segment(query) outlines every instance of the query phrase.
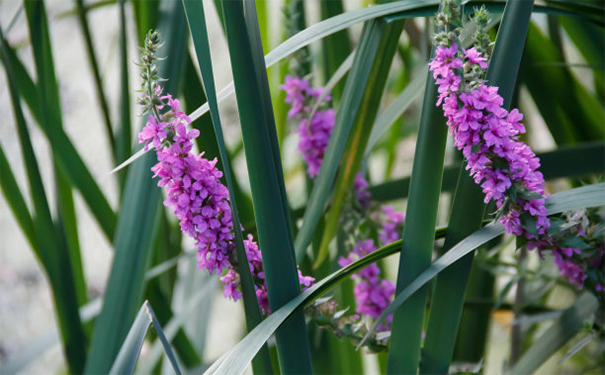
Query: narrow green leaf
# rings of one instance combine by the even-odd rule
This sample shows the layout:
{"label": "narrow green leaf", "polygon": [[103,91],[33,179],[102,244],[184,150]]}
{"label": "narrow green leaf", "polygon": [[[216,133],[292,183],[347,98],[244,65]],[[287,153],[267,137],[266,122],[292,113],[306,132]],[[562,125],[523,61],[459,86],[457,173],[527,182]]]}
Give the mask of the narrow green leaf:
{"label": "narrow green leaf", "polygon": [[[132,154],[132,137],[130,103],[130,89],[128,64],[129,66],[128,50],[127,23],[125,11],[125,0],[119,0],[120,28],[119,33],[120,43],[119,41],[120,85],[120,97],[119,120],[117,126],[115,144],[116,149],[115,156],[115,161],[119,162],[127,159]],[[118,178],[120,185],[120,192],[122,192],[125,182],[125,174],[118,174]]]}
{"label": "narrow green leaf", "polygon": [[139,354],[146,336],[148,329],[151,324],[154,326],[166,353],[174,370],[177,375],[181,375],[176,359],[159,323],[156,318],[153,310],[149,302],[145,301],[139,311],[109,372],[109,374],[132,374],[138,360]]}
{"label": "narrow green leaf", "polygon": [[[305,221],[297,237],[297,251],[305,253],[308,234],[312,234],[310,228],[314,229],[313,220],[307,220],[307,214],[312,217],[323,210],[323,205],[317,197],[321,197],[319,192],[328,191],[334,186],[334,193],[328,213],[318,256],[313,267],[318,268],[328,255],[329,245],[337,231],[347,189],[352,185],[356,174],[360,168],[364,153],[355,150],[365,150],[382,96],[389,70],[403,26],[403,21],[391,18],[380,18],[367,23],[364,27],[356,55],[336,118],[333,132],[309,201],[310,210],[305,215]],[[335,184],[332,176],[342,162]]]}
{"label": "narrow green leaf", "polygon": [[147,300],[140,309],[122,345],[118,354],[109,371],[109,374],[133,374],[138,358],[141,349],[151,322],[149,317],[146,312]]}
{"label": "narrow green leaf", "polygon": [[110,150],[114,162],[118,161],[117,157],[116,140],[114,136],[110,114],[98,64],[91,33],[87,18],[87,10],[84,4],[84,0],[75,0],[78,19],[84,40],[89,64],[93,74],[97,98],[103,117],[106,135],[110,146]]}
{"label": "narrow green leaf", "polygon": [[[267,74],[253,1],[229,1],[222,4],[234,80],[237,88],[236,94],[252,193],[260,246],[263,257],[263,262],[271,310],[275,311],[300,293],[292,236],[292,232],[276,130],[267,78]],[[291,317],[275,334],[282,373],[311,373],[309,346],[307,342],[304,317],[301,311]]]}
{"label": "narrow green leaf", "polygon": [[[433,296],[420,371],[420,374],[447,373],[453,354],[464,302],[464,298],[474,254],[471,253],[438,277]],[[512,98],[527,31],[533,7],[533,1],[507,1],[486,78],[487,84],[498,87],[498,91],[504,100],[503,108],[509,108]],[[483,201],[484,196],[480,188],[468,174],[466,168],[462,165],[450,218],[450,223],[444,244],[444,251],[447,251],[460,241],[480,228],[486,207]]]}
{"label": "narrow green leaf", "polygon": [[376,119],[375,123],[372,129],[365,153],[366,158],[370,154],[373,148],[379,140],[386,132],[393,123],[398,120],[409,107],[423,94],[424,90],[425,77],[428,72],[428,67],[424,67],[410,83],[405,88]]}
{"label": "narrow green leaf", "polygon": [[[183,332],[183,326],[188,319],[193,321],[196,325],[205,324],[201,320],[200,311],[200,307],[205,305],[210,307],[213,294],[216,290],[216,283],[211,280],[210,277],[206,277],[203,283],[195,285],[195,292],[186,299],[184,304],[179,312],[174,315],[169,321],[163,324],[163,334],[166,342],[175,342],[180,333]],[[140,362],[136,372],[138,374],[149,374],[154,372],[154,369],[166,351],[164,343],[158,339],[153,345],[145,357],[145,359]],[[190,262],[194,267],[195,274],[199,272],[196,262]],[[157,314],[157,309],[153,311]],[[190,319],[193,315],[195,319]],[[179,353],[180,360],[182,358]]]}
{"label": "narrow green leaf", "polygon": [[[213,75],[212,63],[203,5],[201,1],[183,1],[195,47],[204,86],[209,105],[217,143],[227,184],[229,190],[235,236],[236,249],[238,261],[238,265],[248,331],[252,329],[262,321],[262,317],[257,298],[254,284],[247,259],[241,231],[236,229],[241,227],[237,208],[232,175],[226,147],[224,142]],[[260,356],[252,363],[256,373],[272,373],[272,368],[268,348],[264,348]]]}
{"label": "narrow green leaf", "polygon": [[[399,265],[396,291],[398,295],[419,276],[421,272],[430,266],[434,238],[432,230],[436,223],[438,206],[443,169],[447,131],[442,111],[436,105],[437,92],[433,75],[429,71],[427,80],[409,190],[409,197],[402,240],[402,250]],[[408,303],[394,312],[393,317],[387,373],[416,373],[420,356],[420,345],[427,295],[426,287],[410,299]]]}
{"label": "narrow green leaf", "polygon": [[63,174],[58,169],[60,168],[55,164],[55,183],[57,198],[57,213],[56,218],[57,238],[60,247],[66,248],[68,252],[68,259],[71,264],[71,269],[78,306],[83,306],[87,301],[87,290],[80,249],[76,214],[75,209],[73,195],[71,186]]}
{"label": "narrow green leaf", "polygon": [[584,293],[576,300],[575,304],[563,312],[559,319],[539,338],[532,345],[525,354],[507,374],[532,374],[558,350],[570,340],[581,330],[584,325],[585,320],[589,318],[598,308],[599,304],[598,300],[591,293]]}
{"label": "narrow green leaf", "polygon": [[26,203],[24,199],[20,188],[18,185],[5,154],[2,146],[0,143],[0,186],[6,201],[10,207],[12,213],[28,242],[34,251],[39,254],[39,250],[35,249],[37,246],[33,221]]}
{"label": "narrow green leaf", "polygon": [[[160,201],[160,190],[152,179],[150,169],[156,162],[155,155],[147,154],[145,158],[129,168],[114,245],[116,250],[108,282],[102,311],[97,319],[85,373],[103,373],[109,370],[130,327],[129,323],[135,316],[143,298],[145,272],[148,266],[154,247],[162,205]],[[167,57],[159,66],[160,76],[170,78],[163,87],[167,92],[177,92],[179,78],[183,70],[187,44],[185,16],[180,3],[172,1],[163,1],[161,5],[162,16],[159,31],[163,37],[164,45],[158,55]]]}
{"label": "narrow green leaf", "polygon": [[[351,46],[348,34],[348,30],[344,29],[322,39],[322,45],[324,76],[326,81],[335,74],[339,67],[346,59],[351,52]],[[320,1],[320,10],[322,19],[328,19],[344,13],[343,0],[333,0],[331,1]],[[337,85],[332,91],[333,100],[339,104],[343,91],[342,85]]]}

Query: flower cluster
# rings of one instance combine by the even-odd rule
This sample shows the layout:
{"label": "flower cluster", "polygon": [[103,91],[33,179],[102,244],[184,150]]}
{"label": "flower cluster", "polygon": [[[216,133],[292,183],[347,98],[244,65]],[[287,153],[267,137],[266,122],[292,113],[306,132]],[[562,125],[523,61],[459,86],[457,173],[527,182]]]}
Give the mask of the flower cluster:
{"label": "flower cluster", "polygon": [[[240,277],[236,270],[237,260],[235,255],[234,232],[228,189],[221,182],[222,172],[216,168],[217,158],[211,161],[193,152],[193,140],[199,136],[199,130],[188,128],[192,120],[179,109],[179,101],[170,95],[162,95],[162,89],[158,83],[157,69],[153,63],[158,59],[154,56],[160,39],[156,32],[150,32],[142,53],[143,83],[143,93],[139,101],[145,113],[149,113],[147,122],[139,136],[139,142],[145,144],[145,151],[151,145],[155,148],[158,161],[152,168],[155,177],[159,177],[158,186],[163,187],[166,194],[164,205],[171,208],[178,219],[182,232],[195,240],[195,244],[198,251],[198,264],[200,269],[204,269],[211,273],[225,274],[220,279],[224,285],[223,291],[225,296],[235,301],[242,298]],[[264,313],[269,314],[269,306],[261,253],[251,234],[247,235],[244,246],[260,307]],[[299,272],[300,284],[306,288],[314,282],[313,278],[304,276]]]}
{"label": "flower cluster", "polygon": [[[288,114],[290,119],[296,118],[300,120],[298,131],[300,139],[298,147],[307,166],[307,172],[311,178],[315,178],[319,171],[330,136],[332,132],[335,120],[334,110],[330,108],[321,110],[316,110],[315,113],[311,114],[313,103],[320,99],[323,88],[316,89],[312,88],[307,80],[301,78],[288,75],[284,83],[281,87],[286,93],[286,103],[291,103],[291,108]],[[324,100],[330,100],[330,96],[326,96]]]}
{"label": "flower cluster", "polygon": [[[482,53],[475,48],[463,49],[457,43],[457,31],[447,30],[437,34],[435,56],[429,65],[438,88],[437,106],[442,106],[450,131],[454,136],[454,144],[467,160],[467,168],[476,183],[482,187],[485,202],[494,201],[498,209],[499,218],[507,232],[526,239],[529,249],[550,250],[561,273],[582,289],[586,277],[586,261],[582,260],[581,249],[560,245],[549,232],[551,225],[545,205],[546,196],[543,175],[538,170],[540,162],[532,150],[519,139],[519,135],[525,133],[525,128],[521,121],[524,117],[516,108],[508,112],[503,106],[503,99],[498,93],[498,88],[485,84],[483,80],[488,65],[485,55],[487,44],[484,38],[477,41]],[[485,28],[489,18],[486,9],[477,9],[474,19],[478,26]],[[448,14],[458,14],[456,0],[445,0]],[[442,26],[447,26],[448,16],[438,16]]]}
{"label": "flower cluster", "polygon": [[[378,318],[390,303],[395,293],[395,285],[389,280],[379,278],[380,270],[377,264],[374,263],[364,268],[352,276],[352,278],[358,280],[354,288],[354,292],[356,303],[356,311],[360,314],[374,318]],[[346,266],[358,259],[373,252],[377,249],[373,240],[360,241],[350,254],[346,257],[341,257],[338,262],[340,266]],[[386,320],[386,324],[380,325],[379,330],[384,331],[389,329],[389,324],[393,316],[389,316]]]}
{"label": "flower cluster", "polygon": [[392,206],[388,205],[384,205],[381,210],[384,215],[382,222],[381,230],[379,231],[378,236],[383,246],[396,241],[400,239],[403,228],[403,223],[405,219],[405,214],[400,212],[395,211]]}
{"label": "flower cluster", "polygon": [[147,124],[139,135],[139,142],[147,144],[151,142],[156,148],[158,162],[152,169],[155,177],[159,177],[158,186],[163,187],[166,193],[164,205],[171,207],[180,224],[181,230],[196,241],[199,266],[211,272],[221,273],[228,265],[230,253],[230,246],[233,239],[231,211],[228,201],[228,190],[221,182],[222,172],[216,168],[216,159],[210,161],[204,158],[203,154],[197,155],[192,152],[193,145],[192,140],[200,135],[196,129],[187,130],[188,119],[179,109],[179,102],[169,96],[163,97],[167,99],[172,113],[163,116],[166,122],[158,121],[154,115],[150,115]]}

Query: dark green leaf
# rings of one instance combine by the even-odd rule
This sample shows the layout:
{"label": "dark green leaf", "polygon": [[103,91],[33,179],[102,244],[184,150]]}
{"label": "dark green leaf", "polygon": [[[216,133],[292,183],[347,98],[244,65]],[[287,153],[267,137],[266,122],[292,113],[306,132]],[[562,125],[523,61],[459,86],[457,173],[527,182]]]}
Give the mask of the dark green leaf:
{"label": "dark green leaf", "polygon": [[[251,187],[260,245],[271,310],[275,311],[300,293],[288,206],[276,130],[267,78],[267,74],[253,1],[229,1],[222,4],[238,106]],[[303,312],[297,312],[275,333],[281,369],[285,373],[311,373],[310,355],[306,334]]]}

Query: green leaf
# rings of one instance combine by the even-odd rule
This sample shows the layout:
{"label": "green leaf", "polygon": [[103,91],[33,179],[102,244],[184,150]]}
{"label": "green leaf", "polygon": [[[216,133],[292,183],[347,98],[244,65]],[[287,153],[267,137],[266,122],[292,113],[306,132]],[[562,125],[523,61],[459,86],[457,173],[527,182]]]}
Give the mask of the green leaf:
{"label": "green leaf", "polygon": [[[277,135],[273,113],[266,69],[253,1],[229,1],[222,4],[238,106],[251,187],[260,246],[262,254],[270,307],[273,312],[299,294],[300,290],[293,245],[289,211],[286,194]],[[304,317],[301,311],[291,317],[275,334],[282,373],[311,373],[309,346],[307,342]]]}
{"label": "green leaf", "polygon": [[[203,305],[210,306],[213,294],[216,290],[217,283],[212,281],[207,273],[204,275],[203,284],[195,284],[195,292],[186,299],[182,309],[163,325],[163,331],[166,341],[175,343],[175,341],[183,330],[184,323],[193,316],[196,325],[204,324],[200,319],[200,310]],[[165,345],[161,340],[157,340],[150,349],[145,358],[140,362],[136,372],[139,374],[148,374],[153,373],[155,367],[162,357],[165,351]],[[191,262],[195,273],[199,273],[196,261]],[[182,358],[179,353],[179,357]]]}
{"label": "green leaf", "polygon": [[23,196],[20,188],[18,185],[5,154],[2,146],[0,143],[0,186],[6,201],[10,207],[12,213],[23,233],[25,237],[36,254],[40,251],[36,249],[37,245],[33,220]]}
{"label": "green leaf", "polygon": [[[448,371],[453,354],[464,303],[464,297],[471,269],[474,254],[470,254],[439,276],[434,290],[420,369],[421,374],[444,373]],[[504,100],[503,108],[508,109],[512,99],[525,40],[533,6],[533,1],[507,1],[486,78],[487,84],[498,87],[498,91]],[[469,175],[464,165],[460,169],[458,184],[454,198],[449,227],[443,248],[446,252],[460,241],[481,227],[485,210],[484,195],[481,189]]]}
{"label": "green leaf", "polygon": [[387,131],[419,97],[420,98],[424,91],[425,78],[428,72],[428,66],[425,66],[417,75],[393,101],[388,106],[376,119],[369,138],[368,144],[365,151],[366,158],[380,139]]}
{"label": "green leaf", "polygon": [[[442,110],[436,106],[437,92],[433,75],[429,71],[426,85],[409,189],[409,197],[402,239],[402,250],[400,258],[396,288],[397,295],[409,286],[430,264],[434,242],[434,235],[432,231],[436,223],[444,161],[447,130]],[[393,315],[387,373],[416,373],[420,357],[420,344],[428,290],[426,288],[416,294],[408,303],[397,310]]]}
{"label": "green leaf", "polygon": [[573,306],[565,310],[559,318],[542,336],[537,339],[523,356],[507,374],[531,374],[538,370],[541,365],[557,351],[573,338],[582,328],[586,319],[587,319],[597,310],[599,303],[595,296],[589,293],[583,293],[576,301]]}
{"label": "green leaf", "polygon": [[[107,372],[130,328],[129,323],[135,316],[142,300],[145,283],[144,278],[155,244],[160,214],[163,206],[160,201],[160,190],[152,179],[150,169],[156,162],[155,156],[148,153],[143,160],[129,168],[116,235],[114,242],[115,254],[108,282],[102,311],[97,319],[86,368],[86,373],[102,373]],[[160,76],[170,78],[163,87],[168,92],[177,92],[180,75],[183,71],[187,42],[185,17],[180,2],[165,1],[161,3],[162,15],[159,29],[164,41],[164,45],[158,55],[167,57],[159,66]]]}
{"label": "green leaf", "polygon": [[[343,64],[347,57],[351,52],[351,46],[348,34],[348,30],[344,29],[322,39],[323,64],[324,76],[326,81],[335,74],[339,67]],[[331,1],[320,1],[320,10],[322,19],[328,19],[338,15],[344,13],[343,0],[333,0]],[[335,103],[339,103],[342,96],[343,87],[340,85],[331,90],[333,99]]]}
{"label": "green leaf", "polygon": [[[314,264],[314,268],[319,267],[329,254],[329,245],[335,235],[341,219],[341,215],[347,190],[351,187],[356,174],[359,170],[364,154],[355,150],[365,150],[386,82],[390,67],[403,26],[403,21],[395,18],[379,18],[365,24],[353,64],[344,92],[341,104],[337,112],[334,127],[319,174],[316,179],[302,226],[296,240],[297,256],[305,252],[316,225],[314,218],[320,217],[326,202],[322,199],[323,192],[329,192],[334,188],[331,206],[328,211],[319,252]],[[340,165],[340,169],[334,183],[334,177]]]}
{"label": "green leaf", "polygon": [[173,352],[165,336],[150,304],[146,300],[140,309],[116,358],[108,374],[133,374],[146,334],[150,325],[154,326],[166,353],[174,370],[177,375],[181,374],[180,370]]}
{"label": "green leaf", "polygon": [[[240,228],[239,214],[237,209],[233,178],[223,135],[216,95],[208,35],[202,1],[183,1],[183,2],[194,43],[204,86],[209,105],[215,135],[229,192],[234,228]],[[262,321],[262,317],[257,298],[255,288],[246,254],[241,230],[234,229],[237,259],[246,316],[247,328],[251,330]],[[252,364],[256,373],[272,373],[272,368],[268,348],[264,348],[260,356]]]}
{"label": "green leaf", "polygon": [[87,16],[87,10],[84,4],[84,0],[75,0],[78,19],[83,34],[89,64],[93,74],[97,98],[103,117],[106,134],[110,147],[111,154],[114,162],[118,161],[117,157],[116,140],[113,132],[110,114],[98,64],[91,33],[88,23]]}
{"label": "green leaf", "polygon": [[[126,19],[125,0],[119,0],[120,28],[119,33],[120,43],[119,41],[120,77],[120,98],[119,119],[117,123],[115,145],[116,149],[115,156],[115,161],[117,162],[125,160],[132,154],[132,133],[131,124],[129,72],[128,67],[129,63],[128,52],[128,44],[127,29],[128,25]],[[120,185],[120,192],[123,192],[123,188],[125,183],[125,174],[118,174],[118,178]]]}

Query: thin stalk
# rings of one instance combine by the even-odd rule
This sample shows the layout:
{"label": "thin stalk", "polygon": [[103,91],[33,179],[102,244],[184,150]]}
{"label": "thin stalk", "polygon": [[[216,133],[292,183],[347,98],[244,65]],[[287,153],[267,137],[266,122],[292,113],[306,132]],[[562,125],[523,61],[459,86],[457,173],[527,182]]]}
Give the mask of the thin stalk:
{"label": "thin stalk", "polygon": [[92,71],[95,83],[95,87],[98,101],[101,108],[104,122],[105,130],[107,134],[107,138],[109,142],[114,163],[118,162],[117,157],[116,141],[113,132],[110,115],[105,93],[104,92],[102,80],[95,52],[91,34],[87,19],[87,10],[84,4],[84,0],[76,0],[76,5],[79,23],[83,33],[88,58]]}

